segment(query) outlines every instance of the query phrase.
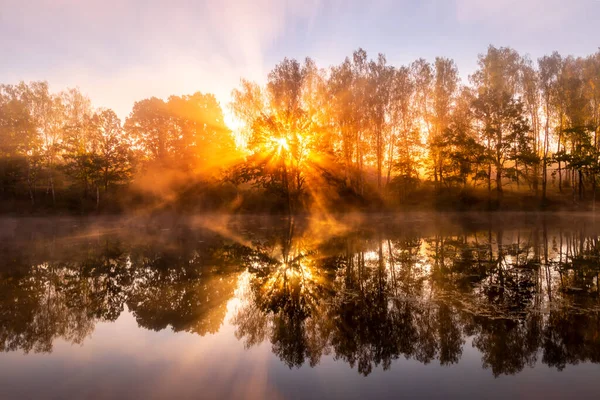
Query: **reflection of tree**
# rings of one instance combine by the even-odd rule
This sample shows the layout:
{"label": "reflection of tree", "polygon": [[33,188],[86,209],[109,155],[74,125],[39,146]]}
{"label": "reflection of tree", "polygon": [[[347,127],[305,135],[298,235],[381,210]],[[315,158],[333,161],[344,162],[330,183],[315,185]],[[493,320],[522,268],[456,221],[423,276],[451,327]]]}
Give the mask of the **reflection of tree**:
{"label": "reflection of tree", "polygon": [[[81,343],[93,331],[96,320],[115,320],[122,310],[127,282],[122,269],[126,257],[115,244],[107,242],[99,247],[103,251],[85,251],[81,254],[74,254],[70,248],[49,248],[46,254],[34,255],[27,261],[28,265],[14,266],[0,275],[0,328],[2,332],[0,343],[4,350],[17,350],[41,352],[51,352],[53,340],[59,337],[73,343]],[[54,255],[62,253],[68,262]]]}
{"label": "reflection of tree", "polygon": [[257,344],[268,337],[272,344],[274,353],[291,368],[301,366],[308,357],[311,365],[316,365],[325,349],[328,328],[327,322],[323,320],[323,304],[319,303],[329,289],[325,278],[326,270],[315,269],[315,253],[307,251],[304,241],[293,243],[294,222],[290,221],[282,241],[267,241],[263,243],[255,243],[255,249],[249,256],[249,273],[244,302],[232,321],[237,326],[236,337],[244,338],[247,347]]}
{"label": "reflection of tree", "polygon": [[[519,373],[526,365],[535,365],[541,349],[543,362],[560,367],[560,362],[597,361],[593,334],[598,332],[597,324],[584,325],[583,321],[593,322],[597,299],[586,294],[596,281],[586,279],[586,293],[562,291],[563,296],[551,304],[545,303],[558,282],[556,272],[573,267],[581,277],[593,276],[597,264],[592,262],[569,267],[568,260],[581,259],[581,245],[576,256],[551,251],[552,236],[545,232],[489,231],[421,238],[413,234],[383,237],[365,232],[318,241],[305,239],[316,237],[312,232],[283,233],[284,240],[271,239],[258,245],[247,273],[248,289],[240,294],[243,304],[232,321],[237,327],[236,335],[250,347],[268,339],[273,345],[273,351],[289,366],[301,366],[307,358],[313,366],[321,355],[332,351],[335,358],[343,360],[366,376],[378,365],[387,370],[395,359],[406,357],[425,363],[437,360],[443,365],[459,363],[466,336],[473,336],[472,343],[482,354],[482,364],[495,375]],[[575,315],[571,309],[545,317],[545,310],[557,306],[581,307]],[[592,260],[597,241],[586,239],[583,252]],[[289,271],[305,271],[308,264],[313,278],[319,270],[319,279],[306,279],[299,273]],[[568,275],[563,270],[560,283],[564,286]],[[293,256],[285,258],[290,249],[296,249]],[[307,327],[311,325],[318,327],[309,334]],[[308,347],[310,338],[319,345]],[[575,344],[588,346],[577,350]],[[583,322],[573,324],[578,317]]]}
{"label": "reflection of tree", "polygon": [[[346,360],[352,365],[357,362],[359,373],[370,374],[373,365],[381,365],[385,370],[390,367],[391,361],[400,357],[414,358],[426,364],[437,357],[442,364],[457,362],[461,352],[462,339],[457,318],[450,315],[452,308],[446,304],[429,301],[432,294],[425,281],[426,274],[420,252],[422,242],[418,238],[410,237],[400,240],[384,242],[380,240],[375,241],[376,251],[365,258],[364,252],[348,258],[342,269],[343,279],[338,280],[342,286],[337,292],[344,294],[334,300],[334,320],[339,322],[339,329],[334,329],[333,340],[337,356]],[[384,250],[387,246],[387,256]]]}
{"label": "reflection of tree", "polygon": [[[365,242],[354,236],[324,244],[317,244],[314,251],[307,250],[301,236],[292,247],[288,236],[280,243],[271,240],[270,246],[256,246],[258,254],[252,260],[264,260],[249,267],[249,289],[243,294],[244,304],[233,319],[239,338],[244,338],[247,346],[256,344],[267,338],[273,343],[273,350],[289,366],[301,366],[307,358],[313,366],[323,353],[333,350],[336,357],[356,366],[361,374],[368,375],[374,366],[381,365],[385,370],[401,355],[429,363],[439,352],[441,363],[458,362],[463,340],[457,325],[459,320],[450,314],[451,307],[443,304],[439,306],[421,300],[425,291],[423,270],[419,257],[420,239],[412,238],[392,244],[382,240]],[[278,246],[281,250],[279,259],[270,256]],[[376,243],[377,251],[367,251],[369,246]]]}
{"label": "reflection of tree", "polygon": [[[392,288],[395,282],[388,282],[383,262],[383,250],[380,242],[377,253],[365,254],[364,249],[356,248],[356,239],[350,237],[346,248],[354,250],[348,253],[341,264],[336,281],[336,291],[338,295],[333,299],[330,314],[335,323],[332,335],[332,345],[338,358],[345,359],[352,367],[356,364],[359,371],[366,375],[371,372],[373,364],[377,365],[382,364],[384,369],[388,369],[392,361],[402,353],[411,355],[418,333],[414,321],[413,304],[409,301],[391,298]],[[408,285],[411,283],[407,280],[402,282]]]}
{"label": "reflection of tree", "polygon": [[217,331],[225,316],[226,304],[233,294],[240,246],[228,245],[214,235],[199,239],[193,235],[185,241],[157,238],[156,232],[150,232],[150,237],[143,235],[139,240],[109,235],[96,235],[94,240],[63,238],[38,239],[32,242],[15,241],[1,248],[3,259],[12,261],[7,268],[0,269],[0,349],[5,351],[50,352],[55,339],[60,338],[69,342],[81,344],[93,330],[96,322],[117,320],[127,303],[141,326],[158,330],[170,325],[176,330],[186,330],[202,334]]}
{"label": "reflection of tree", "polygon": [[0,348],[4,351],[13,351],[21,348],[24,352],[33,351],[38,352],[50,351],[52,347],[52,341],[60,332],[49,332],[58,314],[53,306],[57,304],[45,295],[44,282],[19,271],[13,274],[9,273],[2,273],[0,287],[1,312],[0,317]]}
{"label": "reflection of tree", "polygon": [[577,364],[580,362],[587,362],[600,363],[600,316],[598,312],[588,313],[580,313],[569,310],[563,310],[563,311],[551,312],[548,323],[545,328],[543,334],[543,362],[560,370],[564,369],[567,364]]}
{"label": "reflection of tree", "polygon": [[99,321],[115,321],[127,305],[141,327],[156,330],[170,328],[202,335],[217,332],[225,319],[229,299],[237,296],[232,321],[236,335],[248,348],[269,340],[273,351],[289,368],[316,364],[328,353],[368,376],[375,368],[390,369],[395,359],[406,358],[423,363],[438,362],[442,365],[459,364],[467,338],[481,354],[483,368],[489,368],[494,375],[513,374],[540,361],[559,370],[580,362],[600,363],[600,303],[598,285],[600,243],[597,235],[582,228],[574,231],[551,231],[544,225],[539,229],[463,229],[431,235],[412,231],[389,232],[366,228],[332,236],[297,220],[266,230],[236,229],[253,233],[236,242],[206,231],[186,228],[163,231],[150,227],[133,235],[127,230],[119,234],[21,238],[0,242],[0,259],[9,261],[0,271],[0,347],[3,351],[50,352],[56,338],[81,344]]}
{"label": "reflection of tree", "polygon": [[537,350],[538,348],[535,339],[532,343],[536,346],[530,346],[531,342],[528,336],[532,333],[528,326],[522,321],[502,318],[498,319],[484,318],[476,318],[477,329],[473,344],[477,348],[482,352],[484,368],[491,368],[495,376],[502,374],[514,374],[522,370],[525,365],[534,365],[536,361]]}
{"label": "reflection of tree", "polygon": [[233,294],[237,278],[234,268],[221,266],[218,259],[212,259],[209,249],[204,249],[209,255],[199,253],[197,249],[184,247],[164,250],[150,247],[133,250],[131,260],[135,276],[134,283],[127,303],[140,325],[152,330],[163,330],[170,324],[175,332],[183,330],[203,335],[217,332],[226,314],[226,304]]}

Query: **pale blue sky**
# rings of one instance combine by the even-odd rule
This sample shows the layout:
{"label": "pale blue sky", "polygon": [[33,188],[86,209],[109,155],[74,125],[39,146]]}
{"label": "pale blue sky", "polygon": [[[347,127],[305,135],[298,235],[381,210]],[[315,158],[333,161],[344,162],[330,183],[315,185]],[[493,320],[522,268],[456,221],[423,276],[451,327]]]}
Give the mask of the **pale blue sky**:
{"label": "pale blue sky", "polygon": [[264,81],[269,70],[285,56],[301,59],[309,55],[323,67],[340,62],[356,48],[363,47],[371,57],[382,51],[394,65],[406,64],[421,56],[432,61],[437,56],[454,57],[464,78],[475,69],[478,53],[484,52],[489,44],[512,47],[535,59],[556,49],[563,54],[586,55],[595,52],[600,45],[600,0],[396,0],[345,1],[341,0],[204,0],[200,1],[114,0],[0,0],[0,83],[15,83],[20,80],[48,80],[53,91],[76,85],[91,97],[94,105],[114,108],[122,118],[128,114],[134,101],[154,95],[161,97],[198,91],[213,92],[223,104],[229,102],[229,94],[242,77]]}

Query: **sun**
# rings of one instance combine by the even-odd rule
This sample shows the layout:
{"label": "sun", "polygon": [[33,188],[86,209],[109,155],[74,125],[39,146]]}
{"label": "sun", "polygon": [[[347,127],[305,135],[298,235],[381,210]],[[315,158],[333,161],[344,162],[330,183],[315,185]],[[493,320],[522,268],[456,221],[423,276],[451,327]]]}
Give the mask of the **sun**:
{"label": "sun", "polygon": [[285,138],[281,137],[282,138],[272,138],[273,143],[274,143],[280,153],[283,150],[287,151],[289,150],[289,146],[287,141]]}

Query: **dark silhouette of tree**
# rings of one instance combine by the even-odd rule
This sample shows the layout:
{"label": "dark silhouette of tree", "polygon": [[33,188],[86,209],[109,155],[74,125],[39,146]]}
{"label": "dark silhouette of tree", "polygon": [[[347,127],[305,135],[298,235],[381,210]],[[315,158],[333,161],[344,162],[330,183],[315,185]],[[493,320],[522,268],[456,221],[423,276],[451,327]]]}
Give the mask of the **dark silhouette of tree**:
{"label": "dark silhouette of tree", "polygon": [[[578,222],[566,225],[544,220],[533,224],[502,222],[436,224],[434,230],[428,227],[361,225],[339,235],[299,220],[270,223],[269,230],[255,230],[256,220],[226,225],[246,234],[249,239],[236,241],[190,224],[176,225],[166,231],[150,226],[106,230],[61,224],[31,234],[31,229],[14,229],[0,244],[0,347],[3,351],[50,352],[56,339],[83,344],[98,322],[116,321],[127,308],[142,328],[191,332],[200,336],[217,333],[225,322],[234,325],[236,337],[249,347],[270,341],[273,352],[290,368],[317,364],[327,354],[368,376],[375,368],[394,369],[394,361],[404,357],[421,363],[460,364],[467,336],[481,356],[483,366],[495,376],[519,373],[523,368],[543,363],[560,370],[581,362],[600,363],[598,321],[598,257],[600,246],[595,229]],[[232,321],[225,321],[229,299],[238,297],[231,311]]]}

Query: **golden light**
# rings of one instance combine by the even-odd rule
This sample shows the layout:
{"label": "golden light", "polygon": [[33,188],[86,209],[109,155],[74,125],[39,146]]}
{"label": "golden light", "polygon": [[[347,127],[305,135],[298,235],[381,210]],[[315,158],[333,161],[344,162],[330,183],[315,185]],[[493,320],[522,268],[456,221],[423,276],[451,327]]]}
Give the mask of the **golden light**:
{"label": "golden light", "polygon": [[321,282],[319,274],[315,271],[313,262],[315,257],[312,254],[303,252],[300,247],[295,247],[291,254],[287,257],[282,254],[277,260],[279,264],[272,269],[268,278],[262,285],[262,290],[271,292],[275,289],[280,289],[287,287],[293,286],[304,292],[310,292],[315,289],[313,287]]}
{"label": "golden light", "polygon": [[277,147],[278,151],[281,151],[282,149],[287,151],[289,150],[289,146],[286,139],[282,137],[283,138],[272,138],[272,140]]}
{"label": "golden light", "polygon": [[249,151],[247,147],[248,143],[248,138],[243,134],[244,124],[239,118],[235,116],[235,115],[230,107],[224,107],[223,110],[224,121],[227,127],[231,129],[234,140],[236,145],[239,150],[248,152]]}

